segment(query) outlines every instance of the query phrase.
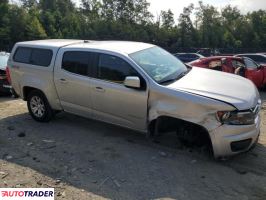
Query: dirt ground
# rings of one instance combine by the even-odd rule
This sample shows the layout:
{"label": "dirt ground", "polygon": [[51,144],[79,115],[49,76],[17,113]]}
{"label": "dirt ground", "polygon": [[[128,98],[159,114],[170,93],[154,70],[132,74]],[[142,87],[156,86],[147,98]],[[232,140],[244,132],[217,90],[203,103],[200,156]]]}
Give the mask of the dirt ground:
{"label": "dirt ground", "polygon": [[0,187],[54,187],[56,192],[56,199],[72,199],[76,200],[95,199],[119,199],[123,200],[130,199],[134,200],[149,199],[222,200],[266,200],[266,93],[261,93],[265,106],[261,113],[262,117],[261,135],[259,143],[253,151],[234,157],[226,161],[216,161],[207,154],[198,150],[180,147],[174,136],[166,135],[160,144],[156,144],[149,141],[143,135],[133,131],[64,113],[60,113],[51,123],[37,123],[28,114],[25,101],[0,96]]}

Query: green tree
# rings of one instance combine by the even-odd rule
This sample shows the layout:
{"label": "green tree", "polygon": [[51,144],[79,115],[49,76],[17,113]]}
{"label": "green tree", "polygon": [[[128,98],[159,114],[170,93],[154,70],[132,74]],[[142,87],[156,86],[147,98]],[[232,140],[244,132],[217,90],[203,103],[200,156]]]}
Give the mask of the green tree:
{"label": "green tree", "polygon": [[161,11],[159,19],[154,22],[152,14],[149,11],[149,4],[148,0],[81,0],[81,6],[76,8],[73,0],[20,0],[19,4],[13,4],[7,0],[0,0],[0,49],[10,49],[15,42],[26,40],[49,38],[75,38],[105,40],[133,40],[153,43],[173,52],[179,47],[208,47],[217,48],[221,47],[232,48],[266,48],[266,10],[261,10],[255,11],[244,15],[235,7],[229,5],[224,7],[221,11],[211,5],[200,3],[196,7],[192,4],[184,8],[178,19],[178,24],[175,24],[175,17],[171,10]]}
{"label": "green tree", "polygon": [[223,39],[222,41],[223,35],[223,28],[221,22],[221,18],[220,14],[216,8],[210,5],[204,5],[200,0],[199,5],[198,9],[197,7],[196,18],[196,22],[199,30],[199,34],[201,41],[200,41],[202,46],[215,48],[222,45]]}
{"label": "green tree", "polygon": [[39,21],[37,17],[35,15],[34,17],[30,17],[28,21],[28,23],[26,27],[26,36],[24,36],[30,40],[41,39],[43,39],[47,37],[47,36],[45,31]]}
{"label": "green tree", "polygon": [[38,4],[37,0],[21,0],[22,4],[24,8],[29,8],[30,9],[37,6]]}
{"label": "green tree", "polygon": [[118,20],[124,23],[136,23],[145,24],[151,21],[152,15],[148,10],[150,4],[145,0],[103,0],[102,7],[102,14],[105,19],[109,21],[112,20]]}
{"label": "green tree", "polygon": [[253,37],[253,46],[256,47],[265,47],[266,45],[266,11],[264,10],[258,10],[260,11],[256,11],[247,14],[247,19],[250,23],[251,29],[252,27]]}
{"label": "green tree", "polygon": [[86,17],[87,21],[96,21],[100,19],[100,16],[102,4],[97,0],[82,0],[81,3],[81,10],[82,14]]}
{"label": "green tree", "polygon": [[0,44],[0,50],[6,46],[7,45],[8,45],[10,38],[10,29],[9,22],[10,20],[8,15],[9,9],[9,7],[8,0],[2,0],[0,3],[0,39],[1,37]]}
{"label": "green tree", "polygon": [[192,4],[188,5],[190,6],[184,8],[183,11],[184,12],[180,14],[178,21],[178,26],[180,33],[180,38],[179,42],[182,47],[190,47],[196,45],[196,31],[194,27],[191,19],[191,15],[194,9],[194,5]]}
{"label": "green tree", "polygon": [[172,11],[170,9],[167,11],[161,11],[161,15],[162,27],[168,29],[170,29],[174,27],[175,23],[174,19],[174,15]]}

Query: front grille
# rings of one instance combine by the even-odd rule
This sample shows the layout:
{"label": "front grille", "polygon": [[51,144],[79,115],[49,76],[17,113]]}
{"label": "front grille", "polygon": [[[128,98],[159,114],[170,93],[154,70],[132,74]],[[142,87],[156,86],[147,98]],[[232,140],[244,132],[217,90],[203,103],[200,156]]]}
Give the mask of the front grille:
{"label": "front grille", "polygon": [[253,109],[253,113],[256,115],[260,112],[261,106],[261,104],[257,104],[257,106]]}
{"label": "front grille", "polygon": [[[250,112],[255,116],[257,116],[259,114],[261,107],[261,101],[259,100],[256,106],[248,110],[247,111]],[[243,111],[243,112],[247,112],[245,111]]]}

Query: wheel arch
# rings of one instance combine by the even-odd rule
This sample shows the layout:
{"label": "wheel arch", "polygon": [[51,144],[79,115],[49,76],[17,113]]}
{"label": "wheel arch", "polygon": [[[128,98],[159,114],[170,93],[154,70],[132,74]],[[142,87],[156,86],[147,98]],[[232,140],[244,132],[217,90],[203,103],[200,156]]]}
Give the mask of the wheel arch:
{"label": "wheel arch", "polygon": [[152,133],[154,130],[155,132],[156,122],[157,124],[160,120],[159,130],[163,132],[173,131],[177,131],[177,129],[181,126],[191,127],[194,130],[203,134],[204,139],[206,139],[206,142],[209,146],[212,152],[213,152],[213,145],[211,136],[208,130],[202,125],[192,122],[181,119],[174,117],[166,115],[162,115],[155,118],[149,122],[148,127],[148,131]]}
{"label": "wheel arch", "polygon": [[41,92],[46,98],[47,99],[46,95],[45,94],[41,89],[29,86],[24,86],[22,90],[23,92],[23,100],[25,100],[26,101],[30,93],[35,90]]}

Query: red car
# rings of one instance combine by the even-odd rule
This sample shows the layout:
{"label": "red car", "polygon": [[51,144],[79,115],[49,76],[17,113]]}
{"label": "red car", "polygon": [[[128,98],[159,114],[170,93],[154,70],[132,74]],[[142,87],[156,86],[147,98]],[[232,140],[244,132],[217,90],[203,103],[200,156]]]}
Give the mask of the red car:
{"label": "red car", "polygon": [[200,67],[205,68],[231,73],[240,75],[252,81],[258,88],[263,88],[266,84],[266,65],[258,65],[257,63],[250,59],[246,57],[221,56],[216,56],[212,57],[209,57],[200,59],[189,63],[189,65],[196,67]]}

